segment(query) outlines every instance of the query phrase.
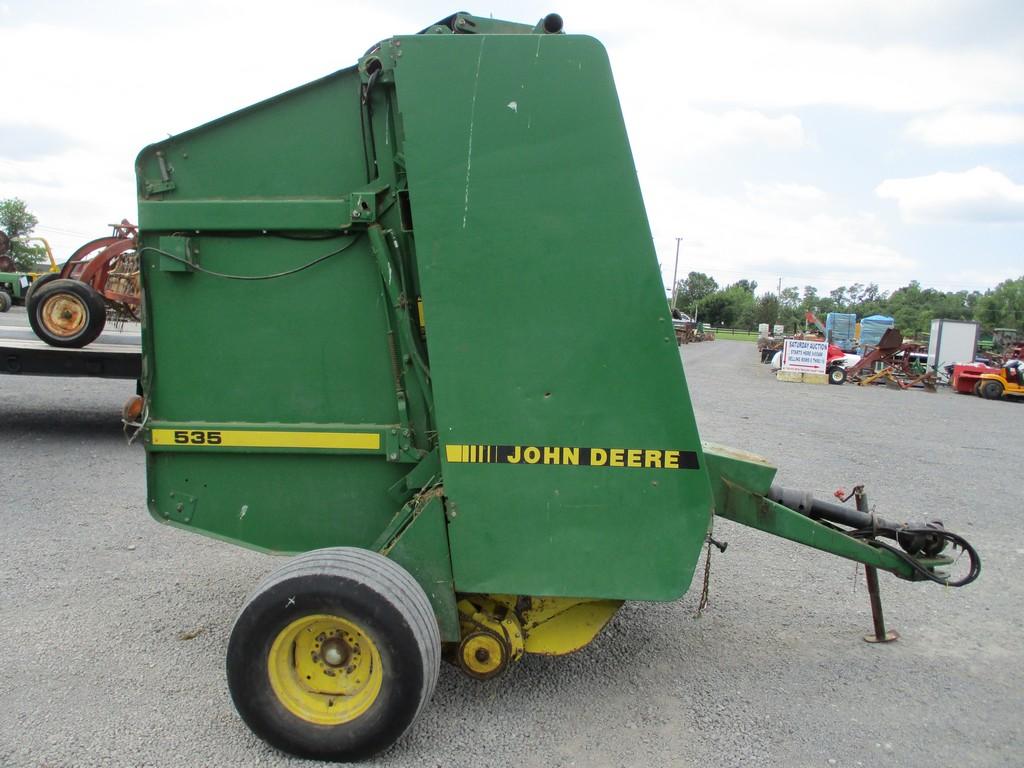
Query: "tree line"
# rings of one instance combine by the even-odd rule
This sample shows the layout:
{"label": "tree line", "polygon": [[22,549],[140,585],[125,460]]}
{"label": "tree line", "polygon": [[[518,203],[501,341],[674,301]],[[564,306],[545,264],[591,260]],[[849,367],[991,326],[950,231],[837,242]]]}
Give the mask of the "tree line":
{"label": "tree line", "polygon": [[[746,278],[720,288],[715,278],[700,272],[692,271],[677,284],[676,309],[714,326],[754,330],[760,323],[783,324],[790,333],[804,328],[806,312],[814,312],[823,322],[830,311],[853,313],[860,318],[877,314],[891,316],[904,334],[910,336],[928,332],[932,319],[977,320],[987,332],[995,328],[1013,328],[1024,331],[1024,277],[1006,280],[990,290],[946,292],[924,287],[916,280],[890,293],[881,291],[876,283],[841,286],[824,296],[812,285],[785,287],[779,294],[769,293],[756,297],[757,282]],[[45,250],[26,240],[39,222],[21,199],[9,198],[0,201],[0,227],[11,239],[10,254],[19,270],[29,271],[45,254]]]}
{"label": "tree line", "polygon": [[45,248],[24,241],[31,235],[39,220],[29,212],[24,201],[17,198],[0,199],[0,232],[4,232],[9,240],[8,247],[10,256],[17,270],[27,272],[33,270],[35,263],[45,256]]}
{"label": "tree line", "polygon": [[812,285],[784,287],[780,292],[756,296],[757,281],[743,279],[720,288],[715,279],[701,272],[691,272],[677,284],[676,308],[701,321],[717,326],[753,330],[761,323],[785,325],[787,333],[804,329],[806,312],[813,312],[823,323],[828,312],[854,313],[860,318],[873,315],[886,315],[894,318],[896,325],[907,337],[927,333],[932,319],[977,320],[986,332],[996,328],[1013,328],[1024,331],[1024,277],[1006,280],[985,291],[963,291],[947,292],[924,287],[916,280],[891,292],[881,291],[876,283],[841,286],[823,295]]}

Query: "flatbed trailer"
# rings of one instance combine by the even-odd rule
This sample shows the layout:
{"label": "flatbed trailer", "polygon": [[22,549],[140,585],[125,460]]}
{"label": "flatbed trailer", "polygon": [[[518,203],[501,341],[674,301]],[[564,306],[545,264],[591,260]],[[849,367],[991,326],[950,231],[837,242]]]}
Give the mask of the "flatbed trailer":
{"label": "flatbed trailer", "polygon": [[51,347],[36,337],[30,328],[7,325],[0,325],[0,373],[24,375],[86,377],[138,380],[141,375],[141,338],[139,332],[123,331],[114,331],[102,334],[96,341],[81,349]]}

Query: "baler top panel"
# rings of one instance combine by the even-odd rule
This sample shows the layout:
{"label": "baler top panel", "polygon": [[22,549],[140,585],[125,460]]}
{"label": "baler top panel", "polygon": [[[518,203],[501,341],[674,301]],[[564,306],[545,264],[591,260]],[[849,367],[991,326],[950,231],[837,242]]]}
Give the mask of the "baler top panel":
{"label": "baler top panel", "polygon": [[604,47],[588,36],[505,36],[403,37],[386,44],[382,53],[402,51],[393,61],[429,346],[446,493],[452,506],[449,532],[457,586],[470,591],[670,598],[685,590],[712,506],[698,438],[652,246],[650,232]]}

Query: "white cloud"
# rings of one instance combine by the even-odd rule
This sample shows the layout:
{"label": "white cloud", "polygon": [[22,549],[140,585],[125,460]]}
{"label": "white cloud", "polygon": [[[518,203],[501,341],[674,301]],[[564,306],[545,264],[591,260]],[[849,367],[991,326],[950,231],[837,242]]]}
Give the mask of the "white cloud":
{"label": "white cloud", "polygon": [[1013,38],[1015,24],[1019,26],[1019,7],[1014,0],[850,0],[831,0],[826,3],[803,0],[773,0],[767,3],[744,0],[717,0],[716,5],[726,10],[735,18],[755,27],[782,32],[790,36],[862,41],[874,46],[903,42],[927,41],[962,46],[978,43],[990,47],[1001,37]]}
{"label": "white cloud", "polygon": [[0,157],[0,190],[24,186],[39,187],[58,187],[61,183],[61,179],[56,169],[37,161],[18,161],[10,160]]}
{"label": "white cloud", "polygon": [[[187,40],[187,55],[152,55],[116,45],[88,45],[89,55],[79,55],[83,40],[99,40],[99,33],[42,12],[47,22],[0,26],[0,70],[16,72],[23,78],[15,115],[0,118],[6,123],[21,119],[69,138],[68,147],[28,162],[22,145],[17,152],[0,150],[0,198],[21,197],[40,221],[37,232],[51,240],[56,255],[63,260],[87,238],[105,235],[107,223],[136,218],[134,158],[148,144],[351,65],[371,43],[397,31],[421,28],[387,10],[377,11],[352,25],[352,9],[327,0],[303,1],[296,7],[255,0],[240,14],[238,4],[223,0],[183,6],[160,0],[152,7],[134,6],[165,40]],[[97,23],[119,14],[112,7],[100,5],[84,14]],[[120,28],[124,38],[146,34],[137,17]]]}
{"label": "white cloud", "polygon": [[19,197],[27,201],[32,212],[40,221],[35,233],[49,240],[58,261],[63,261],[86,240],[108,234],[107,225],[125,218],[135,219],[134,181],[132,177],[132,153],[126,150],[120,158],[120,163],[112,167],[105,153],[89,149],[72,149],[62,154],[30,162],[12,162],[0,158],[0,198]]}
{"label": "white cloud", "polygon": [[[888,245],[888,233],[872,218],[846,209],[819,188],[789,184],[741,185],[762,170],[748,167],[752,153],[733,150],[750,146],[795,165],[821,149],[814,140],[820,124],[803,107],[816,104],[909,115],[925,111],[939,116],[914,128],[923,140],[939,144],[965,132],[943,117],[948,114],[986,115],[1024,102],[1024,62],[1019,54],[1019,34],[982,0],[837,0],[825,4],[795,1],[643,2],[625,15],[618,5],[564,0],[560,7],[568,32],[594,35],[608,47],[654,227],[670,270],[676,235],[685,233],[684,254],[742,277],[747,270],[805,276],[820,284],[864,281],[863,264],[879,269],[879,281],[909,279],[913,264]],[[46,13],[41,4],[13,4],[0,0],[0,12],[16,19],[0,27],[0,68],[19,73],[18,115],[73,139],[72,146],[29,163],[0,157],[0,196],[23,196],[41,221],[55,228],[100,234],[107,222],[134,215],[135,201],[132,168],[135,153],[145,144],[352,64],[375,40],[420,29],[443,14],[407,0],[371,10],[336,0],[251,1],[244,8],[230,0],[152,0],[120,6],[104,1],[63,14]],[[82,40],[98,40],[110,18],[118,18],[121,38],[176,41],[178,56],[108,44],[82,47]],[[531,23],[551,9],[546,2],[495,0],[482,13]],[[850,189],[848,177],[822,179],[839,200]],[[967,132],[992,136],[997,133],[990,120],[984,131],[976,125]],[[846,141],[869,142],[851,129]],[[824,178],[794,171],[791,178]],[[783,175],[775,163],[766,178]],[[66,251],[83,241],[69,236]],[[707,192],[733,189],[735,197]]]}
{"label": "white cloud", "polygon": [[[623,94],[623,107],[633,145],[656,148],[657,162],[664,162],[666,158],[683,159],[721,149],[744,146],[755,146],[778,151],[791,151],[800,149],[807,143],[801,118],[791,114],[772,116],[760,111],[735,109],[719,111],[692,108],[682,103],[660,103],[641,91]],[[670,138],[665,142],[666,130]]]}
{"label": "white cloud", "polygon": [[[616,44],[610,48],[617,73],[636,71],[636,62],[643,62],[644,72],[659,73],[659,80],[673,85],[670,93],[656,95],[648,77],[620,80],[622,90],[643,89],[651,98],[676,99],[693,104],[741,104],[748,108],[769,111],[789,110],[806,105],[834,105],[889,112],[911,112],[948,109],[958,105],[981,105],[1024,101],[1024,62],[1012,46],[961,47],[933,45],[926,39],[908,34],[895,35],[881,43],[870,35],[838,34],[845,25],[869,26],[874,17],[851,2],[836,10],[830,4],[820,4],[820,17],[830,14],[835,34],[818,34],[815,26],[802,27],[795,14],[767,24],[758,14],[774,14],[775,4],[744,3],[741,9],[720,4],[669,4],[658,8],[658,27],[672,29],[673,45],[651,45],[649,30],[638,26],[610,33]],[[899,25],[909,27],[914,19],[920,20],[928,14],[919,6],[917,14],[900,14]],[[621,24],[621,15],[612,20],[599,15],[595,32],[601,39],[604,25]]]}
{"label": "white cloud", "polygon": [[655,227],[655,241],[666,285],[670,285],[674,263],[675,236],[684,235],[678,274],[694,271],[709,273],[722,285],[743,278],[758,280],[760,288],[774,290],[779,277],[783,278],[783,286],[813,284],[826,291],[841,284],[872,281],[889,290],[907,283],[916,274],[917,264],[887,243],[888,233],[876,218],[867,214],[848,215],[831,210],[827,193],[814,187],[788,184],[746,185],[746,196],[708,195],[674,186],[669,179],[644,183],[653,222],[675,221],[678,228],[675,232]]}
{"label": "white cloud", "polygon": [[785,211],[800,211],[807,212],[818,209],[829,199],[826,192],[815,186],[788,183],[758,184],[746,182],[744,186],[747,199],[762,208]]}
{"label": "white cloud", "polygon": [[717,114],[705,111],[691,109],[684,112],[677,117],[679,129],[678,141],[692,150],[702,150],[714,147],[749,144],[760,144],[777,149],[798,149],[804,144],[804,132],[801,120],[794,115],[788,114],[777,117],[771,117],[761,112],[752,110],[731,110]]}
{"label": "white cloud", "polygon": [[981,166],[959,173],[942,172],[920,177],[884,180],[875,190],[879,197],[896,201],[905,220],[919,222],[995,222],[1024,221],[1024,185],[1017,184],[1003,174],[985,166]]}
{"label": "white cloud", "polygon": [[1024,114],[1013,114],[955,109],[936,115],[922,116],[911,121],[907,130],[909,135],[926,143],[939,146],[965,146],[989,144],[994,145],[1024,143]]}

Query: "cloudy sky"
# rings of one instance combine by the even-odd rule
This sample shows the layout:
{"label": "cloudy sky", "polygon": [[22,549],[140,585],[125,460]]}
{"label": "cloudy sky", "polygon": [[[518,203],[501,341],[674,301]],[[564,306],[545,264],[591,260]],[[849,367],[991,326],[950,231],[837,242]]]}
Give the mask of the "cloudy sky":
{"label": "cloudy sky", "polygon": [[6,76],[0,106],[0,196],[25,198],[61,260],[83,241],[106,233],[106,223],[135,217],[133,160],[140,147],[349,65],[376,40],[420,29],[458,9],[531,23],[553,10],[563,15],[567,32],[594,35],[610,53],[666,286],[671,282],[678,236],[683,238],[678,271],[705,271],[724,284],[748,277],[764,287],[813,284],[826,291],[840,284],[875,282],[890,290],[914,279],[943,290],[982,289],[1024,274],[1024,6],[1021,0],[713,0],[619,3],[482,1],[480,5],[392,0],[376,4],[321,0],[204,0],[65,1],[0,0],[0,69]]}

